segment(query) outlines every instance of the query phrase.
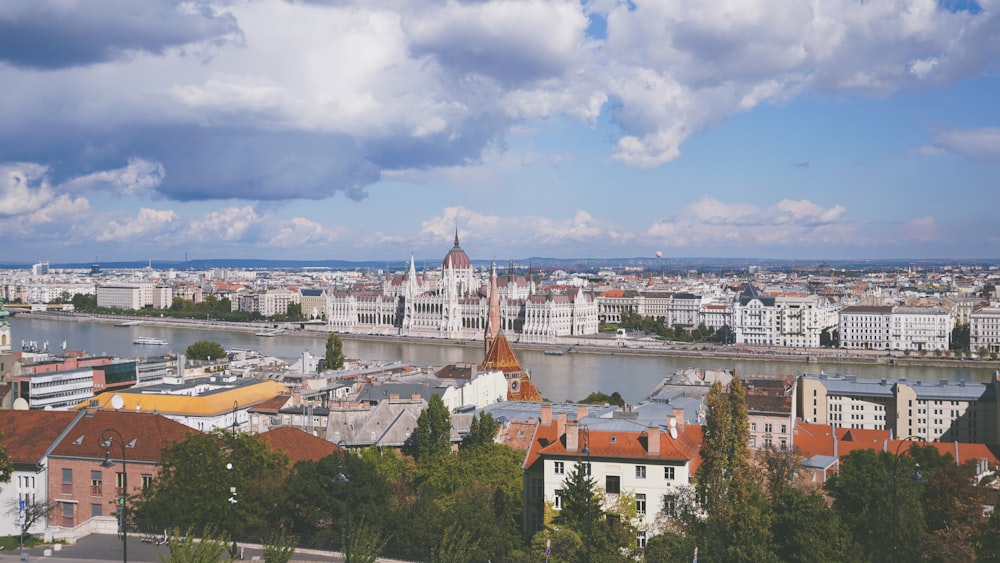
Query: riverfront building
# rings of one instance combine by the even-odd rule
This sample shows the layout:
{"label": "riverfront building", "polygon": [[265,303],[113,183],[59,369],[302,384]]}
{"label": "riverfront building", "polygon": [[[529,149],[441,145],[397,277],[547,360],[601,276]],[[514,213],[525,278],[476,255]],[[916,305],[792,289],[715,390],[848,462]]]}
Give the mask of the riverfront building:
{"label": "riverfront building", "polygon": [[969,317],[970,339],[970,351],[977,352],[984,350],[990,354],[1000,353],[1000,307],[986,307],[971,313]]}
{"label": "riverfront building", "polygon": [[[442,262],[440,279],[435,279],[426,274],[418,274],[413,257],[406,273],[400,276],[386,276],[379,287],[361,284],[347,290],[335,291],[327,296],[325,314],[329,328],[338,332],[372,334],[392,334],[444,338],[482,338],[486,332],[490,293],[487,279],[474,269],[466,252],[462,249],[456,232],[454,243]],[[540,292],[529,269],[527,276],[519,276],[511,266],[505,275],[495,275],[500,315],[495,329],[536,341],[546,341],[554,337],[596,334],[598,330],[598,309],[594,296],[577,288]]]}
{"label": "riverfront building", "polygon": [[937,382],[859,378],[855,376],[830,376],[821,374],[801,376],[799,388],[800,394],[799,415],[805,422],[831,425],[836,428],[888,430],[898,437],[916,436],[928,441],[987,443],[1000,443],[1000,404],[997,391],[1000,384],[996,376],[986,383],[942,380]]}

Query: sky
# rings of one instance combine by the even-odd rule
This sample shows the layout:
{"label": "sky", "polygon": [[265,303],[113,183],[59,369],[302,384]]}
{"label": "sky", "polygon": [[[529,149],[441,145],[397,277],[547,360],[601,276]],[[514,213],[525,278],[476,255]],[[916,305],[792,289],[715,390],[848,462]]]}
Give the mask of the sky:
{"label": "sky", "polygon": [[472,259],[666,257],[836,259],[1000,259],[1000,0],[501,0],[5,0],[0,3],[0,262],[242,258],[325,260],[440,260],[458,234]]}

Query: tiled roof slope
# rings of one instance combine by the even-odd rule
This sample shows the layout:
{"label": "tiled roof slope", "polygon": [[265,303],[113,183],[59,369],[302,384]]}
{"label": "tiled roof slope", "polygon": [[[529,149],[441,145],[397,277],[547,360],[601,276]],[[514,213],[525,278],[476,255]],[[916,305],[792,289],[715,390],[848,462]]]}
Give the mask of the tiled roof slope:
{"label": "tiled roof slope", "polygon": [[[52,456],[82,458],[103,459],[105,455],[105,446],[101,444],[101,432],[106,429],[118,430],[127,446],[126,457],[128,461],[156,463],[160,460],[163,450],[170,444],[185,440],[187,436],[196,431],[184,425],[157,414],[128,412],[98,411],[87,413],[77,421],[51,453]],[[112,458],[118,459],[121,454],[121,445],[115,435],[110,450]]]}
{"label": "tiled roof slope", "polygon": [[674,440],[666,430],[659,431],[660,447],[659,454],[648,454],[648,432],[626,432],[579,429],[579,450],[571,452],[566,449],[566,433],[558,434],[559,424],[554,423],[549,425],[539,425],[537,429],[524,463],[524,468],[529,468],[543,456],[583,456],[582,449],[588,446],[592,457],[630,459],[648,459],[687,461],[691,462],[691,472],[695,471],[700,462],[699,452],[701,436],[701,427],[693,425],[678,427],[678,436]]}
{"label": "tiled roof slope", "polygon": [[271,449],[285,453],[293,464],[300,461],[317,461],[328,456],[339,449],[336,445],[328,441],[310,434],[297,428],[289,427],[280,427],[258,435],[259,438],[269,445]]}
{"label": "tiled roof slope", "polygon": [[0,443],[4,446],[11,461],[15,463],[37,463],[44,458],[45,453],[79,413],[67,411],[15,410],[1,410],[0,415]]}

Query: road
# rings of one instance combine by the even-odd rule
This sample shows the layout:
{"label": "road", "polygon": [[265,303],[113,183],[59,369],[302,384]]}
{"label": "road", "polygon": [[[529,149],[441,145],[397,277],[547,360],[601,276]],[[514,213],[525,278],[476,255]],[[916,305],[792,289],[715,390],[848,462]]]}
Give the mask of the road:
{"label": "road", "polygon": [[[121,561],[123,557],[122,543],[114,535],[92,534],[82,538],[75,544],[62,546],[58,551],[49,546],[26,549],[29,562],[53,561],[55,563],[85,563],[115,561]],[[161,554],[168,557],[170,551],[165,547],[142,542],[139,537],[130,537],[127,549],[128,561],[136,563],[159,563]],[[344,558],[338,553],[313,550],[301,550],[296,552],[291,561],[298,563],[342,563]],[[262,561],[261,553],[258,546],[247,546],[244,551],[244,559]],[[11,552],[0,552],[0,562],[16,562],[20,560],[19,555],[15,550]],[[45,550],[51,550],[50,555],[45,555]]]}

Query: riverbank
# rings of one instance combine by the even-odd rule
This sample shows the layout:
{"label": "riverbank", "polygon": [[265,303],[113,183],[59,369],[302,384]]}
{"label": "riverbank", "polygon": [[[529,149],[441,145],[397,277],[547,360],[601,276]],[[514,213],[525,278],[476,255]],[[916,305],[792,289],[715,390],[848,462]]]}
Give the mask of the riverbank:
{"label": "riverbank", "polygon": [[[595,335],[586,337],[565,337],[543,342],[534,342],[516,337],[511,339],[511,346],[517,350],[539,351],[554,356],[577,354],[664,357],[722,360],[759,360],[792,364],[821,366],[826,363],[865,365],[908,366],[952,368],[1000,369],[1000,361],[984,359],[964,359],[866,351],[849,351],[837,349],[782,349],[774,347],[752,347],[741,345],[696,344],[645,339],[619,339],[612,335]],[[129,321],[140,321],[142,325],[249,333],[256,334],[280,330],[282,335],[325,340],[330,334],[325,325],[313,325],[297,323],[239,323],[222,321],[124,315],[95,315],[65,312],[20,312],[17,316],[75,322],[91,322],[114,325]],[[469,338],[464,339],[406,336],[395,334],[339,334],[346,341],[393,342],[469,348],[482,347],[482,340]]]}

